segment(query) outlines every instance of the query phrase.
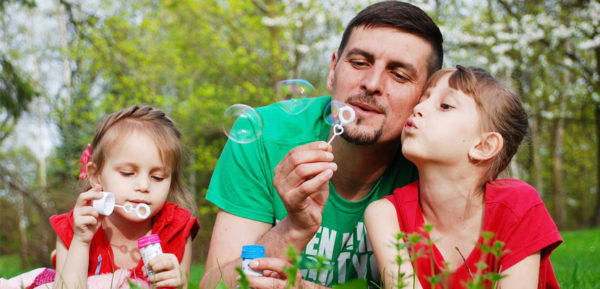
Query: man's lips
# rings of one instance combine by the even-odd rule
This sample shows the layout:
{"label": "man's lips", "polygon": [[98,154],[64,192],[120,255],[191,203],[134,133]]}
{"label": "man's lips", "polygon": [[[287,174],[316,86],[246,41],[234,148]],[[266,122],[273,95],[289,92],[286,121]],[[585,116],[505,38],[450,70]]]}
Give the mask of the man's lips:
{"label": "man's lips", "polygon": [[376,107],[366,103],[358,101],[348,103],[354,108],[355,111],[360,112],[374,113],[381,114],[382,112],[377,108]]}

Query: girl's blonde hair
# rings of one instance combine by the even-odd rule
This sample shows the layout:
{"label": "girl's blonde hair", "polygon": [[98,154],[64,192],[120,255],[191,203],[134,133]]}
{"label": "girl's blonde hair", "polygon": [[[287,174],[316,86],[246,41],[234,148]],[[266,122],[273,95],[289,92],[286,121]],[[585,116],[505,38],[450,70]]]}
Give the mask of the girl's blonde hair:
{"label": "girl's blonde hair", "polygon": [[500,82],[483,69],[475,67],[464,67],[457,64],[456,68],[440,70],[431,76],[428,80],[425,87],[427,88],[435,85],[441,77],[447,74],[451,73],[448,83],[449,87],[462,91],[464,93],[473,97],[482,116],[482,129],[486,131],[495,132],[499,133],[503,139],[503,147],[497,156],[491,160],[491,164],[485,176],[483,182],[494,181],[502,171],[506,168],[517,151],[520,144],[523,139],[527,134],[528,126],[528,116],[524,109],[517,93],[509,86]]}
{"label": "girl's blonde hair", "polygon": [[178,204],[195,214],[196,210],[196,206],[192,194],[187,190],[182,181],[183,163],[183,147],[180,140],[181,134],[173,122],[164,112],[154,109],[149,106],[139,106],[135,105],[113,113],[106,116],[96,129],[92,145],[92,155],[91,160],[96,166],[97,172],[101,171],[105,163],[107,156],[108,148],[112,147],[118,141],[126,137],[136,130],[146,132],[153,140],[158,149],[160,156],[166,167],[170,169],[171,175],[171,182],[168,199],[170,201]]}

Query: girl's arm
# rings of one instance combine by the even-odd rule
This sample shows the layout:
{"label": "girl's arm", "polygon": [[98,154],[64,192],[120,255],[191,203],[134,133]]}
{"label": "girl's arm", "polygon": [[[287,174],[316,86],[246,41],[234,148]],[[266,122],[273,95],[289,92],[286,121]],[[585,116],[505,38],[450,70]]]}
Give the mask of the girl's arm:
{"label": "girl's arm", "polygon": [[79,289],[79,288],[83,289],[87,288],[87,275],[89,263],[89,243],[87,246],[79,242],[73,242],[68,250],[63,243],[60,238],[57,238],[56,247],[56,275],[53,287],[55,289],[63,289],[68,288]]}
{"label": "girl's arm", "polygon": [[506,276],[499,281],[499,288],[513,288],[520,289],[537,288],[539,280],[540,252],[538,251],[520,261],[501,273]]}
{"label": "girl's arm", "polygon": [[182,258],[181,264],[181,269],[180,269],[183,275],[184,279],[184,288],[187,288],[187,283],[191,276],[191,272],[192,252],[192,241],[191,236],[188,236],[188,238],[186,242],[184,254]]}
{"label": "girl's arm", "polygon": [[372,246],[384,285],[384,288],[398,288],[398,276],[401,271],[406,275],[402,281],[408,286],[405,288],[422,288],[417,278],[415,278],[415,284],[413,284],[413,269],[407,249],[401,249],[400,254],[403,261],[401,267],[397,263],[398,252],[395,245],[398,242],[403,242],[403,239],[397,241],[396,237],[400,230],[399,223],[397,217],[396,211],[392,203],[387,200],[383,199],[372,203],[366,208],[364,219],[369,240]]}
{"label": "girl's arm", "polygon": [[57,238],[56,247],[56,278],[53,286],[55,289],[62,288],[68,288],[87,289],[87,276],[89,264],[89,251],[91,242],[95,233],[98,229],[100,225],[99,213],[90,205],[94,199],[100,199],[102,196],[100,185],[95,187],[86,192],[80,194],[73,209],[74,235],[68,250],[60,238]]}

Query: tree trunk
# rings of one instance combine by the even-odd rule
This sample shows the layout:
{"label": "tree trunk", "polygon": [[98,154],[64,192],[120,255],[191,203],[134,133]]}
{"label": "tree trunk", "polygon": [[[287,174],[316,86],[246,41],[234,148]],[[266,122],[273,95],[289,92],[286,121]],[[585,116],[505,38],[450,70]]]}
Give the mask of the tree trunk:
{"label": "tree trunk", "polygon": [[26,217],[24,199],[21,194],[17,194],[17,211],[19,223],[18,227],[19,229],[19,240],[20,246],[19,250],[20,260],[20,268],[27,268],[27,263],[26,261],[28,257],[28,240],[27,236],[26,231],[27,224],[25,219]]}
{"label": "tree trunk", "polygon": [[[566,226],[566,212],[563,188],[563,153],[564,131],[566,108],[566,103],[568,99],[568,93],[562,92],[560,99],[558,117],[556,124],[555,131],[553,135],[552,173],[553,177],[553,185],[552,189],[553,203],[553,216],[559,228]],[[563,72],[563,83],[567,84],[570,79],[569,71],[565,70]]]}
{"label": "tree trunk", "polygon": [[57,15],[60,32],[60,42],[62,58],[63,68],[63,81],[65,88],[65,107],[69,107],[71,100],[71,85],[72,73],[70,61],[69,56],[69,49],[67,37],[67,22],[65,13],[65,9],[64,5],[59,5]]}
{"label": "tree trunk", "polygon": [[[596,194],[596,203],[592,217],[590,223],[591,226],[596,226],[600,225],[600,103],[596,103],[595,112],[596,139],[597,157],[596,166],[597,164],[597,172],[596,187],[597,185]],[[596,70],[599,75],[600,73],[600,47],[595,47],[596,65]],[[593,85],[596,91],[600,91],[600,81],[598,81]]]}
{"label": "tree trunk", "polygon": [[543,196],[545,195],[543,183],[542,172],[541,158],[538,152],[540,151],[541,147],[538,134],[539,130],[539,120],[536,114],[531,118],[530,138],[531,140],[531,153],[533,165],[534,185],[538,192]]}

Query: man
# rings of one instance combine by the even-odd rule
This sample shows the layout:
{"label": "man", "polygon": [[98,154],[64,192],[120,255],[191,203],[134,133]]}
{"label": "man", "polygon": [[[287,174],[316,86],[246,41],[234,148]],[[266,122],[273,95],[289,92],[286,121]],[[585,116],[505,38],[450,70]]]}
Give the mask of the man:
{"label": "man", "polygon": [[[377,279],[378,275],[376,263],[366,237],[363,222],[363,211],[369,203],[391,193],[393,189],[407,184],[416,178],[416,169],[400,154],[400,136],[405,122],[419,98],[427,77],[441,67],[443,57],[441,33],[433,21],[420,9],[410,4],[392,1],[374,4],[361,11],[347,26],[338,50],[332,56],[327,85],[333,97],[315,98],[301,114],[289,115],[276,105],[258,109],[265,125],[261,139],[249,144],[227,143],[221,156],[209,187],[207,198],[219,207],[207,258],[206,272],[201,283],[200,288],[213,288],[221,278],[233,289],[237,276],[235,268],[241,265],[240,253],[243,245],[260,244],[265,246],[267,256],[276,258],[261,259],[250,267],[276,273],[273,278],[250,277],[251,287],[260,288],[285,287],[286,277],[281,268],[287,246],[291,245],[303,252],[302,278],[305,286],[318,286],[309,282],[329,286],[357,278]],[[336,137],[330,146],[325,141],[332,135],[331,128],[322,118],[323,110],[332,99],[343,102],[355,110],[357,119],[346,127],[342,137]],[[329,270],[318,270],[310,264],[316,260],[316,256],[324,256]]]}

